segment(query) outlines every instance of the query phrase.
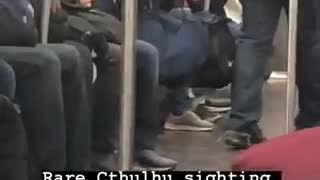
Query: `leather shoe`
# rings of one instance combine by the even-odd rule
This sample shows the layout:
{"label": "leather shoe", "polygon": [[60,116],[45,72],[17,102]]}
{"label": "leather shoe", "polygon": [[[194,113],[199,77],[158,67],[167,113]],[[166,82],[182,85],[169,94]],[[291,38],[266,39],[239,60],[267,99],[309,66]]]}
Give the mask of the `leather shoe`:
{"label": "leather shoe", "polygon": [[176,169],[177,163],[176,161],[160,155],[156,152],[153,150],[140,150],[142,151],[137,151],[135,154],[135,158],[136,162],[140,164],[142,166],[146,166],[147,168],[148,169],[158,171],[168,171]]}

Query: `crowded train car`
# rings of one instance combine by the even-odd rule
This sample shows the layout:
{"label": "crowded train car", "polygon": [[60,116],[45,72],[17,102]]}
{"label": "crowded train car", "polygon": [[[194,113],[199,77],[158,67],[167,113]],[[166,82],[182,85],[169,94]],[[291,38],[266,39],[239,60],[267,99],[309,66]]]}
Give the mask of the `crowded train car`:
{"label": "crowded train car", "polygon": [[0,175],[0,180],[51,180],[73,179],[69,176],[59,178],[45,172],[80,172],[145,171],[167,172],[182,171],[274,171],[281,172],[282,180],[320,180],[318,140],[320,133],[320,44],[317,38],[320,33],[320,1],[316,0],[125,0],[0,0]]}

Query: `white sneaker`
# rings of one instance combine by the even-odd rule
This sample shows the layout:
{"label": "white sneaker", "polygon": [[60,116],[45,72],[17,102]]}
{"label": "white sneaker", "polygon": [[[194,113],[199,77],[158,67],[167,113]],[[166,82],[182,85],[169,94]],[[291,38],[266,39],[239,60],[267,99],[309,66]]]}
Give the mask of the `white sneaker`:
{"label": "white sneaker", "polygon": [[183,131],[209,131],[213,130],[214,126],[213,124],[208,121],[203,120],[193,112],[192,111],[188,111],[183,114],[184,115],[179,116],[169,115],[170,116],[166,119],[165,128],[166,130]]}

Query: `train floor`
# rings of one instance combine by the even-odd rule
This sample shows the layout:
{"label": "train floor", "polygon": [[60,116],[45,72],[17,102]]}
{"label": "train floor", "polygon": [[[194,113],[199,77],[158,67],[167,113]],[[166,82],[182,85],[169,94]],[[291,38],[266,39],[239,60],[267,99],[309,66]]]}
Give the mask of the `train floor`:
{"label": "train floor", "polygon": [[[238,152],[230,150],[222,143],[217,140],[222,136],[222,132],[217,129],[210,132],[203,132],[199,133],[191,132],[175,132],[169,131],[165,132],[160,139],[160,143],[159,150],[169,155],[171,158],[175,158],[179,163],[177,170],[184,170],[182,171],[193,170],[209,171],[216,170],[227,170],[229,169],[233,158]],[[277,80],[271,79],[265,84],[264,91],[264,108],[263,117],[261,122],[261,126],[263,129],[265,134],[268,138],[280,135],[285,132],[286,83],[286,80]]]}

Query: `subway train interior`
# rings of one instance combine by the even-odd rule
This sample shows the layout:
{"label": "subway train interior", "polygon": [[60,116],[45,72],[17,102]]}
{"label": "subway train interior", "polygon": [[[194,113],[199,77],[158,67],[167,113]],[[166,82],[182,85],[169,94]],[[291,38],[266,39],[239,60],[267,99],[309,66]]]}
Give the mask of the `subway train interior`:
{"label": "subway train interior", "polygon": [[[0,132],[0,180],[55,180],[52,175],[44,176],[43,171],[62,172],[113,171],[281,171],[283,180],[316,180],[320,172],[312,162],[320,163],[316,156],[318,149],[316,140],[319,134],[317,117],[320,105],[317,63],[320,56],[316,40],[311,42],[309,35],[320,31],[320,15],[317,9],[320,5],[316,0],[303,1],[294,0],[84,0],[0,0],[0,84]],[[305,14],[310,23],[300,23],[300,14]],[[298,31],[301,25],[311,29]],[[309,123],[303,120],[310,118]]]}

